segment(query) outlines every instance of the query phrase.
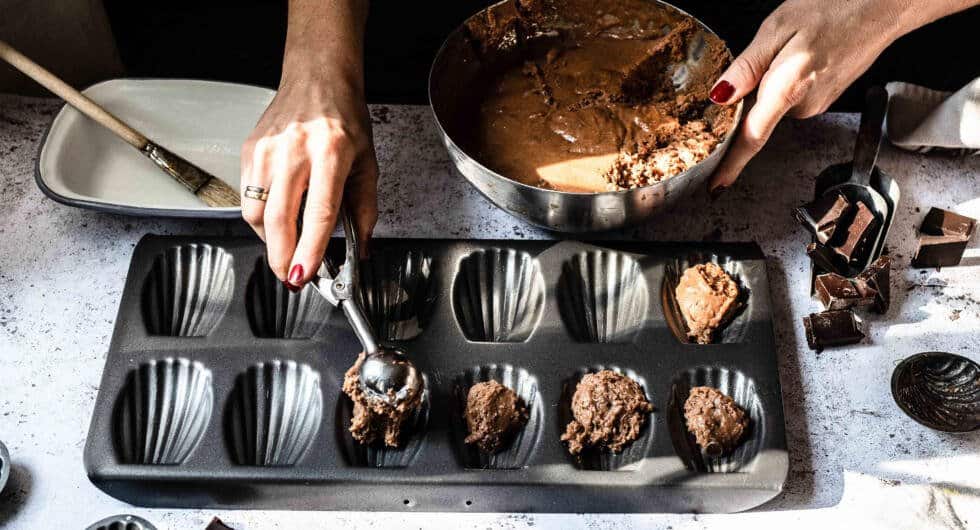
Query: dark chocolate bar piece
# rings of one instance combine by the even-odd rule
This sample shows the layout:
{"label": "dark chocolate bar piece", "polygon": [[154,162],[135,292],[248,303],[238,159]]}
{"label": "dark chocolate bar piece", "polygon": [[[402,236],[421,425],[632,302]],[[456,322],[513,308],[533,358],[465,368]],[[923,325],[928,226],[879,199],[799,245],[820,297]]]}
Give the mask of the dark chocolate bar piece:
{"label": "dark chocolate bar piece", "polygon": [[841,193],[823,195],[814,201],[799,207],[795,210],[795,216],[800,223],[812,233],[819,243],[826,244],[831,241],[838,227],[845,222],[850,215],[853,206]]}
{"label": "dark chocolate bar piece", "polygon": [[846,237],[840,245],[833,247],[835,252],[843,258],[849,265],[859,265],[870,251],[869,244],[877,233],[878,222],[875,216],[863,202],[858,202],[854,216],[846,229]]}
{"label": "dark chocolate bar piece", "polygon": [[961,236],[969,239],[974,232],[978,220],[943,209],[933,207],[927,214],[920,227],[920,233],[935,236]]}
{"label": "dark chocolate bar piece", "polygon": [[846,270],[846,266],[842,264],[839,256],[828,247],[819,243],[810,243],[806,248],[806,252],[808,256],[819,269],[828,272],[843,274]]}
{"label": "dark chocolate bar piece", "polygon": [[855,278],[854,282],[859,291],[868,291],[873,293],[874,299],[873,310],[878,313],[883,314],[887,312],[890,305],[890,280],[891,258],[887,256],[881,256],[870,265]]}
{"label": "dark chocolate bar piece", "polygon": [[865,284],[860,290],[855,281],[835,273],[818,275],[813,286],[818,298],[827,310],[839,310],[862,306],[869,306],[875,303],[876,291]]}
{"label": "dark chocolate bar piece", "polygon": [[969,242],[969,237],[957,235],[920,235],[918,243],[918,248],[912,260],[912,266],[916,268],[924,268],[948,266],[958,266]]}
{"label": "dark chocolate bar piece", "polygon": [[812,314],[803,318],[807,342],[811,349],[819,351],[826,347],[853,344],[861,341],[865,335],[861,330],[857,319],[851,310],[838,310]]}
{"label": "dark chocolate bar piece", "polygon": [[205,530],[234,530],[228,526],[223,523],[218,517],[214,517],[210,523]]}

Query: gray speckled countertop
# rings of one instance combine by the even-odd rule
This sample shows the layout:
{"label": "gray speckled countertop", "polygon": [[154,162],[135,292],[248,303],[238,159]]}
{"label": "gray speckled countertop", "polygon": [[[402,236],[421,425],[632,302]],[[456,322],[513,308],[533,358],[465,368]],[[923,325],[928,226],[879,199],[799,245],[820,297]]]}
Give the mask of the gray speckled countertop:
{"label": "gray speckled countertop", "polygon": [[[814,354],[806,348],[800,318],[818,307],[807,295],[809,269],[803,250],[807,238],[791,218],[790,209],[811,194],[814,176],[825,166],[848,159],[857,123],[855,115],[827,115],[812,120],[782,123],[764,152],[751,164],[737,186],[712,203],[703,194],[647,225],[614,236],[643,240],[757,240],[768,255],[791,468],[784,492],[770,503],[749,513],[733,515],[543,515],[229,511],[216,514],[237,529],[294,528],[601,528],[702,527],[723,524],[729,528],[845,522],[866,527],[914,528],[980,525],[980,433],[951,435],[933,432],[907,419],[891,401],[888,383],[895,362],[917,351],[946,350],[980,358],[980,250],[975,237],[966,266],[935,272],[908,269],[916,226],[930,205],[980,216],[980,159],[914,155],[885,146],[879,163],[901,182],[903,199],[887,244],[897,261],[892,283],[893,303],[888,315],[868,318],[871,338],[861,345]],[[34,161],[44,130],[61,104],[53,100],[0,96],[0,438],[10,449],[14,466],[11,481],[0,497],[0,528],[79,528],[113,513],[136,512],[165,529],[202,529],[214,513],[190,510],[150,510],[127,506],[91,486],[84,472],[82,450],[124,279],[134,244],[145,234],[249,234],[242,222],[158,220],[113,216],[62,206],[44,197],[34,183]],[[378,237],[542,238],[548,235],[497,210],[453,173],[425,107],[373,108],[382,177]]]}

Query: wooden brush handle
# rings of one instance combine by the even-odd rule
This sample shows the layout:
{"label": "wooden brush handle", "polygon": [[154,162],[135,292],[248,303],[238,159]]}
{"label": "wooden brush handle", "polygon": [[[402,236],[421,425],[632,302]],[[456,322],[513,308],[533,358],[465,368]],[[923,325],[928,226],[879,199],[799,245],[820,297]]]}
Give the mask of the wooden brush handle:
{"label": "wooden brush handle", "polygon": [[112,114],[47,70],[22,54],[4,41],[0,40],[0,58],[67,102],[71,106],[108,129],[136,148],[142,150],[148,142],[147,138],[142,134],[120,120]]}

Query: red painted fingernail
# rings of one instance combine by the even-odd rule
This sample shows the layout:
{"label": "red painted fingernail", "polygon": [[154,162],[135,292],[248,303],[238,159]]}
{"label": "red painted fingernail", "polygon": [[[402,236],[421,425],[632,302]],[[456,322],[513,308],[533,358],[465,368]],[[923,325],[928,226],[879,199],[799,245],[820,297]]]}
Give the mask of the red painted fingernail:
{"label": "red painted fingernail", "polygon": [[709,191],[710,200],[714,201],[723,193],[728,189],[728,186],[720,185]]}
{"label": "red painted fingernail", "polygon": [[297,293],[301,291],[303,287],[292,285],[293,284],[287,282],[283,282],[283,284],[287,290],[288,290],[293,293]]}
{"label": "red painted fingernail", "polygon": [[290,271],[288,278],[288,283],[293,285],[297,287],[301,287],[304,279],[304,270],[302,264],[295,264]]}
{"label": "red painted fingernail", "polygon": [[718,104],[724,104],[732,97],[735,91],[735,87],[729,82],[724,80],[719,80],[711,90],[708,97],[714,102]]}

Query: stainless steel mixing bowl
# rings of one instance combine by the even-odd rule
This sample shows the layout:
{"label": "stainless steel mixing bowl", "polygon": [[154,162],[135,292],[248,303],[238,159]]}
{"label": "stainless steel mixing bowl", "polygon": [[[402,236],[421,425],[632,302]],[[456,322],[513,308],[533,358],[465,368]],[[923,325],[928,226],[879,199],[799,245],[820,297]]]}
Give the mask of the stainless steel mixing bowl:
{"label": "stainless steel mixing bowl", "polygon": [[[576,233],[606,231],[640,223],[669,208],[699,188],[703,188],[728,148],[742,115],[742,102],[737,105],[733,129],[706,159],[688,170],[653,185],[629,190],[594,193],[574,193],[551,190],[527,185],[494,172],[467,154],[447,133],[462,101],[461,95],[472,91],[482,65],[466,38],[465,22],[450,34],[435,58],[429,77],[429,95],[431,107],[441,136],[456,168],[463,176],[494,204],[515,216],[536,225],[556,231]],[[687,60],[673,67],[673,80],[677,89],[683,91],[689,69],[698,69],[703,57],[703,33],[699,33],[689,45]],[[664,2],[650,0],[650,9],[669,9],[691,18],[688,13]],[[706,25],[697,20],[703,32],[714,34]],[[481,16],[482,11],[470,18]]]}

